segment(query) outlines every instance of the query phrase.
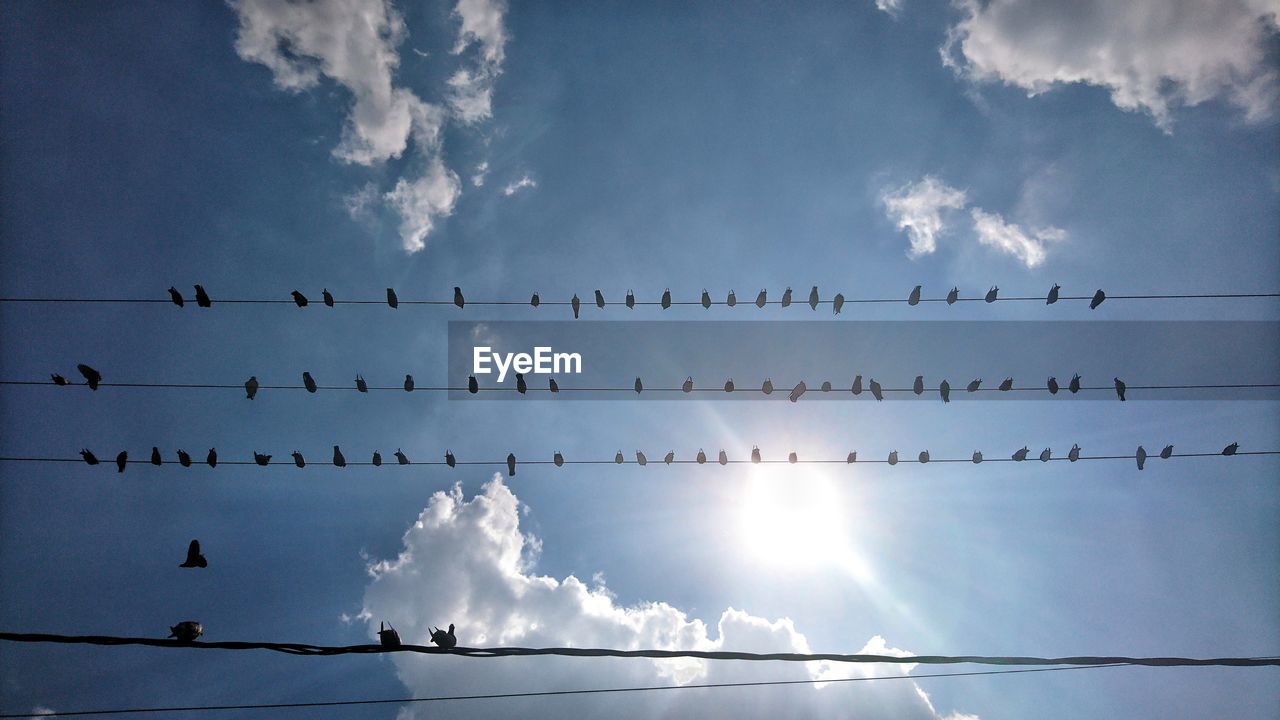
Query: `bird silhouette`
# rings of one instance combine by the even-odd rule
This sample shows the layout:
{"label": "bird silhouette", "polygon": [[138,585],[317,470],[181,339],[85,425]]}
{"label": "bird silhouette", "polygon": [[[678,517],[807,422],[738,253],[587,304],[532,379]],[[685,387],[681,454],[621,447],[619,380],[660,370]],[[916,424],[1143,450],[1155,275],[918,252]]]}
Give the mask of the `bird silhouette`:
{"label": "bird silhouette", "polygon": [[930,453],[926,450],[924,450],[919,453],[918,459],[921,464],[925,464],[929,462],[930,458]]}
{"label": "bird silhouette", "polygon": [[672,464],[674,460],[674,451],[669,451],[664,457],[664,463],[668,465]]}
{"label": "bird silhouette", "polygon": [[682,386],[682,391],[685,393],[691,393],[693,388],[693,382],[691,377],[687,377]]}
{"label": "bird silhouette", "polygon": [[1074,394],[1078,393],[1081,387],[1081,376],[1078,374],[1074,374],[1072,379],[1069,384],[1068,388],[1071,393]]}
{"label": "bird silhouette", "polygon": [[751,462],[758,465],[761,461],[761,455],[758,446],[753,446],[751,454]]}
{"label": "bird silhouette", "polygon": [[735,387],[732,378],[730,378],[725,382],[724,389],[725,393],[730,393],[734,391]]}
{"label": "bird silhouette", "polygon": [[443,649],[448,650],[452,649],[456,646],[457,640],[454,632],[455,628],[451,623],[447,633],[436,628],[433,628],[431,634],[431,642]]}
{"label": "bird silhouette", "polygon": [[708,291],[704,288],[701,295],[701,304],[705,309],[709,309],[711,305],[711,299]]}
{"label": "bird silhouette", "polygon": [[825,393],[826,392],[830,392],[832,389],[832,384],[828,381],[824,381],[820,387],[820,390]]}
{"label": "bird silhouette", "polygon": [[304,371],[303,378],[304,386],[309,393],[315,393],[317,390],[317,385],[309,372]]}
{"label": "bird silhouette", "polygon": [[346,460],[337,444],[333,448],[333,465],[340,467],[346,467]]}
{"label": "bird silhouette", "polygon": [[1147,454],[1143,446],[1139,445],[1135,454],[1135,458],[1138,470],[1143,470],[1147,458]]}
{"label": "bird silhouette", "polygon": [[399,465],[407,465],[411,464],[409,458],[404,454],[399,447],[395,453],[394,452],[396,458]]}
{"label": "bird silhouette", "polygon": [[622,464],[625,462],[624,457],[621,450],[617,450],[614,460],[615,464]]}
{"label": "bird silhouette", "polygon": [[860,375],[856,375],[851,389],[852,394],[856,395],[860,395],[862,391],[862,376]]}
{"label": "bird silhouette", "polygon": [[971,381],[966,387],[966,391],[971,393],[976,391],[981,387],[982,380],[979,378]]}
{"label": "bird silhouette", "polygon": [[953,287],[949,292],[946,298],[947,305],[953,305],[958,299],[958,287]]}
{"label": "bird silhouette", "polygon": [[537,308],[540,304],[540,298],[538,293],[534,292],[531,297],[530,304],[532,307]]}
{"label": "bird silhouette", "polygon": [[993,286],[987,293],[984,299],[986,303],[992,303],[996,301],[999,290],[997,286]]}
{"label": "bird silhouette", "polygon": [[982,462],[983,458],[983,454],[979,451],[974,451],[972,455],[972,461],[974,464],[978,464]]}
{"label": "bird silhouette", "polygon": [[212,468],[215,468],[217,464],[217,454],[216,449],[210,448],[207,455],[206,460],[207,464]]}
{"label": "bird silhouette", "polygon": [[184,307],[184,300],[181,294],[176,288],[171,286],[168,290],[172,302],[179,307]]}
{"label": "bird silhouette", "polygon": [[917,375],[914,381],[912,391],[917,395],[921,395],[924,390],[923,375]]}
{"label": "bird silhouette", "polygon": [[896,450],[889,452],[888,459],[888,464],[892,466],[898,464],[898,452]]}
{"label": "bird silhouette", "polygon": [[663,294],[661,298],[661,307],[665,310],[671,308],[671,294],[669,289],[665,289]]}
{"label": "bird silhouette", "polygon": [[465,304],[465,300],[460,287],[455,286],[454,288],[453,303],[459,308],[464,308]]}
{"label": "bird silhouette", "polygon": [[179,565],[179,567],[188,568],[198,567],[203,568],[207,567],[207,560],[201,552],[200,544],[197,539],[193,539],[189,544],[185,561]]}
{"label": "bird silhouette", "polygon": [[706,460],[706,456],[704,451],[700,448],[697,454],[696,458],[697,464],[705,464]]}
{"label": "bird silhouette", "polygon": [[636,394],[640,394],[643,390],[643,386],[641,378],[637,377],[634,384],[634,390]]}
{"label": "bird silhouette", "polygon": [[798,461],[798,457],[796,452],[793,451],[788,454],[788,463],[792,464],[796,464]]}
{"label": "bird silhouette", "polygon": [[302,308],[307,306],[309,301],[302,293],[296,290],[292,290],[291,295],[297,307]]}
{"label": "bird silhouette", "polygon": [[564,463],[564,459],[562,454],[558,451],[555,451],[553,458],[553,463],[558,467],[562,467]]}
{"label": "bird silhouette", "polygon": [[1168,459],[1172,456],[1173,450],[1173,445],[1166,445],[1161,451],[1159,455],[1161,459]]}
{"label": "bird silhouette", "polygon": [[101,374],[93,368],[84,364],[78,364],[77,369],[85,379],[90,389],[96,391],[102,379]]}
{"label": "bird silhouette", "polygon": [[162,464],[161,454],[158,448],[153,446],[150,456],[149,460],[151,464],[158,466]]}
{"label": "bird silhouette", "polygon": [[1046,448],[1040,453],[1039,460],[1042,462],[1048,462],[1051,458],[1051,448]]}
{"label": "bird silhouette", "polygon": [[1047,387],[1048,391],[1052,394],[1057,394],[1059,387],[1056,377],[1050,377],[1047,381]]}
{"label": "bird silhouette", "polygon": [[559,388],[557,383],[554,378],[549,378],[549,391],[552,393],[559,393]]}
{"label": "bird silhouette", "polygon": [[1125,396],[1126,386],[1124,382],[1118,378],[1114,378],[1115,390],[1117,395],[1121,401],[1125,401]]}
{"label": "bird silhouette", "polygon": [[247,399],[253,400],[258,390],[259,384],[255,376],[251,376],[244,384]]}
{"label": "bird silhouette", "polygon": [[527,384],[524,377],[523,373],[516,373],[516,387],[517,391],[521,394],[525,394],[527,390]]}
{"label": "bird silhouette", "polygon": [[291,454],[295,465],[299,468],[305,468],[305,462],[304,458],[301,453],[296,450]]}
{"label": "bird silhouette", "polygon": [[1236,454],[1239,448],[1239,445],[1236,441],[1227,446],[1223,449],[1221,454],[1225,456],[1231,456]]}
{"label": "bird silhouette", "polygon": [[870,391],[877,401],[883,401],[883,395],[881,386],[875,379],[870,379],[869,384]]}
{"label": "bird silhouette", "polygon": [[763,394],[767,395],[771,395],[774,389],[771,379],[766,378],[763,382],[761,390]]}
{"label": "bird silhouette", "polygon": [[789,286],[785,288],[781,301],[781,307],[786,308],[791,304],[792,298],[792,290]]}
{"label": "bird silhouette", "polygon": [[200,622],[187,620],[189,621],[183,621],[174,626],[170,627],[171,632],[168,638],[175,638],[180,642],[192,642],[203,634],[203,628]]}
{"label": "bird silhouette", "polygon": [[415,384],[414,380],[411,374],[406,374],[403,385],[405,392],[411,392],[414,390]]}
{"label": "bird silhouette", "polygon": [[758,308],[763,308],[767,301],[767,291],[764,289],[762,289],[757,296],[755,304]]}
{"label": "bird silhouette", "polygon": [[812,310],[816,311],[816,308],[819,302],[819,295],[817,285],[813,286],[809,295],[808,303]]}
{"label": "bird silhouette", "polygon": [[643,466],[647,465],[647,457],[642,451],[636,450],[636,461],[638,465]]}
{"label": "bird silhouette", "polygon": [[1055,283],[1049,291],[1046,300],[1046,304],[1049,305],[1056,303],[1058,301],[1059,295],[1060,285]]}
{"label": "bird silhouette", "polygon": [[1068,458],[1070,462],[1075,462],[1079,459],[1080,455],[1081,448],[1077,444],[1073,444],[1072,448],[1068,454]]}
{"label": "bird silhouette", "polygon": [[735,307],[737,302],[735,292],[731,289],[727,295],[726,304],[729,307]]}
{"label": "bird silhouette", "polygon": [[179,459],[179,463],[184,467],[191,467],[192,461],[190,455],[182,449],[178,449],[176,453]]}
{"label": "bird silhouette", "polygon": [[382,457],[379,451],[374,451],[371,460],[372,464],[376,467],[380,467],[382,463]]}
{"label": "bird silhouette", "polygon": [[847,464],[851,464],[857,462],[857,452],[853,451],[848,454],[846,461]]}
{"label": "bird silhouette", "polygon": [[507,467],[509,476],[514,476],[516,471],[516,458],[513,453],[509,453],[506,460]]}
{"label": "bird silhouette", "polygon": [[727,456],[726,451],[722,449],[719,451],[718,458],[718,463],[723,466],[727,464],[728,460]]}
{"label": "bird silhouette", "polygon": [[270,461],[272,456],[268,454],[264,454],[254,451],[254,457],[255,463],[261,466],[267,466]]}
{"label": "bird silhouette", "polygon": [[789,401],[796,402],[806,391],[806,386],[804,381],[800,381],[793,389],[788,396]]}
{"label": "bird silhouette", "polygon": [[1013,380],[1011,377],[1007,377],[1004,381],[1002,381],[998,389],[1003,392],[1011,391],[1013,384]]}
{"label": "bird silhouette", "polygon": [[322,292],[322,298],[325,305],[329,307],[333,307],[335,303],[333,295],[325,288]]}
{"label": "bird silhouette", "polygon": [[1091,310],[1095,309],[1105,301],[1106,295],[1102,289],[1098,289],[1092,298],[1089,306]]}
{"label": "bird silhouette", "polygon": [[470,375],[468,379],[468,392],[472,394],[478,393],[478,382],[474,375]]}
{"label": "bird silhouette", "polygon": [[54,384],[58,386],[66,386],[68,382],[65,377],[55,373],[51,375],[51,379]]}
{"label": "bird silhouette", "polygon": [[597,307],[601,309],[605,308],[606,302],[602,293],[598,288],[595,292],[595,302]]}
{"label": "bird silhouette", "polygon": [[205,290],[202,285],[197,284],[194,286],[196,297],[197,305],[202,308],[207,308],[211,307],[211,299]]}
{"label": "bird silhouette", "polygon": [[916,285],[911,291],[907,301],[910,306],[915,306],[920,302],[922,286]]}
{"label": "bird silhouette", "polygon": [[635,303],[635,297],[633,291],[629,289],[626,295],[626,300],[625,302],[628,309],[634,309]]}
{"label": "bird silhouette", "polygon": [[948,381],[944,379],[940,384],[939,389],[940,396],[944,403],[949,403],[949,398],[951,389]]}
{"label": "bird silhouette", "polygon": [[127,463],[127,451],[121,451],[116,457],[116,465],[119,473],[124,473]]}
{"label": "bird silhouette", "polygon": [[845,299],[842,293],[837,293],[833,300],[833,314],[837,315],[841,312]]}
{"label": "bird silhouette", "polygon": [[397,631],[392,627],[388,626],[384,627],[384,623],[380,622],[380,629],[378,632],[379,642],[382,647],[391,648],[397,648],[401,646],[401,641]]}
{"label": "bird silhouette", "polygon": [[571,299],[571,307],[573,314],[574,318],[577,319],[580,317],[580,307],[581,303],[579,298],[575,293]]}
{"label": "bird silhouette", "polygon": [[387,303],[392,309],[398,308],[398,296],[393,288],[388,287],[386,290],[386,297]]}
{"label": "bird silhouette", "polygon": [[365,380],[361,375],[357,375],[355,380],[356,384],[357,390],[362,393],[368,393],[368,388],[367,384]]}
{"label": "bird silhouette", "polygon": [[1015,452],[1012,457],[1013,460],[1020,462],[1025,460],[1028,454],[1029,450],[1025,445],[1023,448]]}

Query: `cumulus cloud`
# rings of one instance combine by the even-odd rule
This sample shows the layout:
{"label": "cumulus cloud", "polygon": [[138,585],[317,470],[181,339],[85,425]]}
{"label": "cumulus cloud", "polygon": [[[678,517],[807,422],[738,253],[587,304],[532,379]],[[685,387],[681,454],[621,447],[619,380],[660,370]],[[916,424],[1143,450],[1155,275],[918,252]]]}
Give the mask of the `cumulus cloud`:
{"label": "cumulus cloud", "polygon": [[525,175],[518,180],[510,183],[504,187],[503,192],[504,196],[510,196],[526,188],[536,188],[538,183],[529,176]]}
{"label": "cumulus cloud", "polygon": [[943,211],[950,209],[962,209],[966,203],[966,192],[951,187],[931,176],[927,176],[921,181],[883,192],[880,199],[889,218],[895,222],[898,229],[906,231],[910,240],[909,256],[915,258],[936,252],[936,238],[944,231]]}
{"label": "cumulus cloud", "polygon": [[399,229],[404,248],[411,253],[422,250],[437,218],[448,216],[461,192],[461,183],[457,174],[447,168],[438,156],[431,160],[423,174],[412,180],[400,179],[392,190],[384,195],[384,201],[402,217]]}
{"label": "cumulus cloud", "polygon": [[[497,474],[471,500],[459,488],[435,493],[403,538],[403,548],[396,558],[371,563],[362,612],[372,639],[381,620],[391,620],[406,643],[427,643],[430,626],[456,623],[460,644],[467,646],[555,646],[811,652],[809,642],[789,618],[768,620],[731,607],[720,614],[713,631],[703,622],[661,600],[621,605],[598,574],[589,585],[572,575],[559,579],[534,573],[540,546],[537,539],[520,531],[521,503]],[[912,666],[834,666],[829,663],[719,663],[696,660],[584,659],[547,657],[491,661],[399,654],[392,656],[398,677],[418,696],[548,689],[777,680],[819,680],[909,673]],[[587,696],[567,700],[527,701],[520,707],[522,717],[562,717],[570,708],[576,716],[647,717],[666,715],[678,708],[681,715],[702,717],[779,716],[803,718],[836,716],[925,718],[935,720],[941,717],[910,680],[879,683],[829,683],[764,693],[747,690],[688,690],[677,693],[649,693],[627,697]],[[433,705],[431,716],[511,717],[513,705],[496,702]],[[910,655],[875,637],[858,652]],[[400,716],[409,719],[427,711],[407,706]]]}
{"label": "cumulus cloud", "polygon": [[973,208],[971,213],[975,235],[980,243],[1015,257],[1030,269],[1043,263],[1046,257],[1046,245],[1066,239],[1066,232],[1055,227],[1038,228],[1027,231],[1015,224],[1005,222],[1002,216],[997,213],[988,213],[979,208]]}
{"label": "cumulus cloud", "polygon": [[452,53],[459,56],[474,44],[478,49],[478,57],[474,67],[458,69],[449,79],[449,103],[456,117],[465,124],[472,124],[488,119],[491,115],[492,95],[495,81],[501,74],[507,36],[503,21],[507,5],[500,0],[460,0],[452,13],[461,23]]}
{"label": "cumulus cloud", "polygon": [[1085,1],[1066,3],[1055,0],[955,0],[963,18],[950,28],[942,52],[944,62],[971,79],[1000,81],[1038,95],[1060,84],[1083,83],[1107,88],[1116,107],[1148,112],[1162,130],[1170,130],[1172,108],[1195,105],[1221,97],[1239,108],[1248,122],[1269,119],[1280,101],[1280,74],[1267,58],[1267,45],[1275,39],[1280,4],[1273,0],[1216,0],[1212,2],[1173,2],[1169,0]]}

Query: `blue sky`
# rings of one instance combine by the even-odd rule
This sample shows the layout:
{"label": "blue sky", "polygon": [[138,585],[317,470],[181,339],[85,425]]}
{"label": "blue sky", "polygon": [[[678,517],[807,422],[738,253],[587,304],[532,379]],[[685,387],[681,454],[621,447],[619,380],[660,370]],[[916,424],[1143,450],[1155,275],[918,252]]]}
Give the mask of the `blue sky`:
{"label": "blue sky", "polygon": [[[218,298],[320,296],[448,299],[455,284],[477,299],[637,297],[738,294],[738,308],[585,308],[583,321],[826,318],[800,305],[812,285],[851,297],[905,297],[908,291],[1041,295],[1056,282],[1070,295],[1276,291],[1280,271],[1280,43],[1274,2],[1063,4],[1035,1],[764,3],[523,3],[327,0],[300,6],[263,2],[75,6],[16,1],[0,6],[0,286],[5,297],[163,297],[170,284],[188,293],[188,306],[0,304],[0,378],[38,380],[86,361],[113,381],[296,383],[305,369],[323,384],[445,382],[449,320],[568,320],[567,308],[217,305]],[[1280,428],[1275,402],[1231,401],[949,403],[621,402],[472,402],[436,394],[263,392],[251,403],[236,391],[6,386],[0,393],[2,454],[64,458],[87,446],[103,457],[217,448],[224,457],[305,452],[309,468],[101,468],[0,462],[0,627],[15,631],[158,636],[180,618],[203,621],[207,639],[366,643],[384,618],[419,643],[427,626],[456,623],[462,644],[597,645],[973,654],[1275,655],[1280,646],[1276,462],[1266,457],[1113,464],[738,467],[528,467],[497,481],[485,469],[315,467],[337,442],[351,459],[402,447],[410,457],[538,458],[697,451],[828,457],[928,449],[937,457],[1002,456],[1021,446],[1115,454],[1172,443],[1180,450],[1276,449]],[[252,653],[0,645],[5,712],[536,690],[567,687],[832,677],[862,669],[382,656],[307,659]],[[951,718],[1275,717],[1274,669],[1121,669],[973,678],[484,703],[342,711],[345,717],[597,713]],[[885,320],[1278,320],[1275,300],[1077,303],[846,306],[842,318]],[[195,573],[176,569],[189,538],[200,537],[211,567]],[[798,304],[758,310],[749,304],[761,287],[775,297],[790,285]],[[209,311],[189,303],[196,282],[215,298]],[[774,372],[738,362],[743,385]],[[1274,375],[1275,357],[1258,357],[1256,375]]]}

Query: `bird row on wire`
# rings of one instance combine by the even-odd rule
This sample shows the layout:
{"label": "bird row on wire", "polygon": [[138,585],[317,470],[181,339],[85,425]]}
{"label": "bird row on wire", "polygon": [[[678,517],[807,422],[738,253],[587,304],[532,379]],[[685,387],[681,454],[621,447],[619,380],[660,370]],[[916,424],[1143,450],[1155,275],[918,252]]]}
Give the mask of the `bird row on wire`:
{"label": "bird row on wire", "polygon": [[[636,450],[633,461],[628,461],[620,449],[613,458],[617,465],[631,463],[645,467],[648,463],[646,453]],[[332,466],[346,467],[348,462],[338,445],[333,447]],[[123,473],[130,462],[127,451],[122,451],[114,458],[118,472]],[[1141,444],[1134,455],[1139,470],[1143,469],[1149,454]],[[264,466],[272,464],[272,455],[253,451],[255,465]],[[1012,461],[1021,462],[1029,459],[1030,449],[1025,446],[1009,456]],[[101,462],[92,451],[86,448],[79,453],[86,464],[96,465]],[[193,461],[189,453],[179,448],[176,453],[180,465],[191,468]],[[516,475],[517,457],[510,452],[505,459],[509,477]],[[1076,444],[1067,452],[1066,459],[1073,463],[1081,459],[1081,447]],[[301,453],[295,450],[291,453],[292,463],[299,468],[306,468],[307,462]],[[158,448],[153,447],[148,463],[159,466],[165,463]],[[1237,454],[1240,444],[1233,442],[1222,449],[1220,455],[1229,456]],[[205,462],[211,467],[217,467],[218,461],[217,449],[210,449]],[[414,463],[398,448],[394,455],[399,466]],[[757,464],[763,462],[759,447],[754,445],[750,455],[750,463]],[[1039,461],[1046,462],[1055,459],[1050,448],[1045,448],[1038,455]],[[1173,457],[1173,445],[1167,445],[1157,454],[1162,460]],[[563,454],[558,451],[553,454],[551,462],[559,468],[566,463]],[[726,451],[721,449],[715,462],[725,466],[731,462]],[[929,451],[923,450],[917,456],[916,461],[924,465],[932,460]],[[451,451],[445,451],[444,460],[449,467],[456,467],[457,459]],[[380,452],[375,451],[369,464],[380,467],[384,462]],[[709,463],[707,454],[700,448],[694,461],[698,464]],[[891,466],[900,462],[898,450],[888,453],[887,462]],[[667,465],[676,462],[675,451],[669,451],[660,461]],[[973,464],[981,464],[984,460],[983,452],[975,450],[970,459]],[[849,452],[845,462],[851,464],[858,462],[858,452]],[[787,463],[794,464],[801,462],[794,450],[787,456]]]}
{"label": "bird row on wire", "polygon": [[[961,300],[958,287],[953,287],[943,300],[926,300],[921,297],[922,286],[916,284],[904,300],[911,307],[923,302],[944,302],[950,306]],[[830,300],[821,299],[817,285],[811,288],[807,301],[811,309],[816,310],[818,305],[831,303],[835,315],[840,313],[846,301],[843,293],[838,293]],[[731,290],[724,301],[714,301],[705,288],[698,303],[705,308],[721,304],[734,308],[738,303],[735,292]],[[201,285],[194,285],[197,306],[205,308],[211,307],[212,300]],[[657,304],[666,310],[673,305],[671,291],[666,288],[658,302],[644,302],[640,304]],[[306,295],[296,289],[290,292],[295,306],[306,307],[312,302]],[[787,286],[779,301],[772,301],[785,309],[793,303],[793,290]],[[1045,304],[1056,304],[1060,297],[1060,285],[1054,284],[1045,296]],[[396,309],[401,303],[394,288],[386,288],[386,305]],[[181,292],[171,286],[168,291],[173,304],[183,308],[186,302]],[[1090,309],[1095,309],[1105,301],[1107,295],[1099,288],[1090,299]],[[455,286],[452,303],[459,308],[465,308],[466,301],[461,288]],[[753,303],[760,309],[770,303],[767,290],[761,289]],[[576,292],[569,301],[574,317],[579,318],[582,301]],[[988,304],[998,301],[999,286],[992,286],[982,299]],[[594,304],[602,310],[608,304],[602,291],[598,289],[594,291]],[[337,302],[326,287],[322,292],[322,302],[332,308]],[[628,290],[623,303],[630,309],[638,305],[634,292]],[[534,292],[528,303],[535,308],[543,304],[540,295]],[[445,304],[444,301],[405,301],[414,304]],[[691,302],[678,302],[677,304],[695,304]]]}

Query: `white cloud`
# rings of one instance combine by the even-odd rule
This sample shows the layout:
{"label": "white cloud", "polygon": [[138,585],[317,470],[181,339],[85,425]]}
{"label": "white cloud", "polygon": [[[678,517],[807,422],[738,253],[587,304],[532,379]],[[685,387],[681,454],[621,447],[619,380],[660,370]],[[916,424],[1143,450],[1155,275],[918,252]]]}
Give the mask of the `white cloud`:
{"label": "white cloud", "polygon": [[974,80],[997,80],[1026,90],[1033,96],[1060,84],[1083,83],[1107,88],[1117,108],[1150,112],[1158,126],[1169,131],[1173,107],[1190,106],[1221,97],[1240,108],[1249,122],[1269,119],[1280,101],[1280,74],[1267,59],[1267,46],[1275,37],[1280,6],[1275,0],[1217,0],[1210,2],[1151,0],[1061,2],[1057,0],[954,0],[964,17],[950,29],[942,50],[943,62]]}
{"label": "white cloud", "polygon": [[422,175],[413,180],[400,179],[393,190],[384,195],[384,200],[401,216],[400,233],[404,247],[409,253],[422,250],[437,218],[450,215],[461,192],[461,183],[457,174],[447,168],[438,156],[430,161]]}
{"label": "white cloud", "polygon": [[478,188],[483,186],[485,182],[489,167],[487,161],[478,164],[475,168],[471,179],[472,185]]}
{"label": "white cloud", "polygon": [[1036,228],[1026,232],[1016,224],[1006,223],[999,213],[988,213],[979,208],[973,208],[971,212],[974,231],[980,243],[1014,256],[1028,268],[1033,268],[1043,263],[1046,257],[1046,244],[1066,240],[1066,232],[1055,227]]}
{"label": "white cloud", "polygon": [[501,74],[507,36],[503,21],[507,5],[500,0],[459,0],[452,14],[460,20],[458,36],[452,52],[458,56],[474,44],[479,47],[476,67],[459,69],[447,80],[450,88],[448,100],[455,116],[465,124],[473,124],[491,118],[492,95],[495,81]]}
{"label": "white cloud", "polygon": [[892,16],[897,17],[901,9],[904,0],[876,0],[875,4],[878,10],[882,11]]}
{"label": "white cloud", "polygon": [[506,196],[510,196],[523,189],[528,188],[536,188],[538,183],[529,176],[525,175],[518,180],[508,184],[504,188],[502,193]]}
{"label": "white cloud", "polygon": [[898,228],[906,231],[910,240],[909,257],[916,258],[936,251],[936,239],[944,230],[943,211],[949,209],[962,209],[966,204],[965,192],[951,187],[929,175],[920,181],[914,184],[909,183],[895,190],[883,192],[879,201],[885,206],[888,217],[895,222]]}
{"label": "white cloud", "polygon": [[53,709],[43,706],[35,706],[30,712],[31,715],[40,716],[48,716],[55,715],[55,711]]}
{"label": "white cloud", "polygon": [[[435,493],[403,538],[403,549],[396,558],[373,563],[361,613],[372,639],[381,620],[392,622],[406,643],[426,644],[430,626],[455,623],[461,646],[554,646],[810,652],[810,644],[790,619],[768,620],[731,607],[720,614],[714,633],[703,622],[660,600],[621,606],[598,574],[589,586],[573,575],[560,579],[534,574],[538,545],[536,539],[520,532],[520,502],[497,474],[473,499],[465,499],[460,488]],[[838,666],[828,663],[757,663],[674,660],[541,658],[482,660],[399,654],[391,656],[400,679],[415,696],[550,689],[777,680],[829,679],[904,674],[913,666]],[[562,717],[569,711],[582,716],[649,717],[672,713],[697,717],[780,716],[801,718],[830,716],[941,718],[910,680],[768,689],[703,690],[524,701],[519,710],[523,717]],[[513,705],[498,701],[432,705],[430,716],[511,717]],[[858,651],[908,656],[876,637]],[[400,712],[403,719],[429,711],[410,705]]]}

